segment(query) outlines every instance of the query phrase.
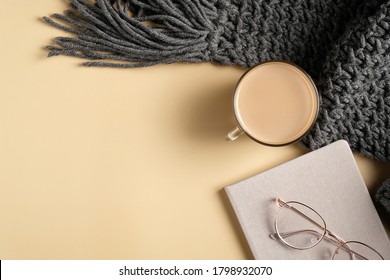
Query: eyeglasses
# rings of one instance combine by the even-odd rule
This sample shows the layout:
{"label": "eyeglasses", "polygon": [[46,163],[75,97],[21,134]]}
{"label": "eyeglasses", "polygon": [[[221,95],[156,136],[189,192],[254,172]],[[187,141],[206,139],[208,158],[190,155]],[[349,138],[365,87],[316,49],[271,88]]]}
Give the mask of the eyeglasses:
{"label": "eyeglasses", "polygon": [[280,208],[275,219],[274,224],[276,233],[270,234],[271,239],[279,240],[285,245],[291,248],[299,250],[306,250],[312,248],[318,244],[324,239],[336,245],[336,249],[332,255],[332,260],[350,259],[355,260],[367,260],[371,259],[382,260],[384,259],[380,253],[370,246],[360,241],[345,241],[332,232],[328,229],[324,220],[319,213],[312,208],[298,201],[291,201],[285,202],[279,198],[275,199]]}

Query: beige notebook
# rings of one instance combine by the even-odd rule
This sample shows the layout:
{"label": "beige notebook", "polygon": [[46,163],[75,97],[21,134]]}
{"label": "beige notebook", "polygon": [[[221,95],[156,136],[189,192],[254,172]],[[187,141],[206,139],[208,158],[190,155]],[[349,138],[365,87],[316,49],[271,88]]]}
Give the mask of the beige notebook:
{"label": "beige notebook", "polygon": [[278,208],[274,198],[279,197],[286,201],[295,200],[306,204],[315,209],[323,217],[327,224],[327,228],[336,234],[345,241],[354,240],[368,244],[380,252],[385,259],[390,259],[390,243],[355,161],[347,141],[340,140],[322,148],[285,163],[279,166],[225,188],[226,192],[235,212],[255,259],[329,259],[337,247],[326,240],[321,241],[317,246],[307,250],[295,250],[284,245],[278,240],[271,239],[269,235],[275,232],[274,221]]}

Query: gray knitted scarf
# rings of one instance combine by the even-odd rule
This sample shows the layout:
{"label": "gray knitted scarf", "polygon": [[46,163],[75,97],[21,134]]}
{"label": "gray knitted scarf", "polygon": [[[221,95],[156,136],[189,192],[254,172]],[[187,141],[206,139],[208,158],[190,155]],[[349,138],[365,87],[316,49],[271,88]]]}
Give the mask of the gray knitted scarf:
{"label": "gray knitted scarf", "polygon": [[273,59],[291,61],[304,69],[315,79],[321,98],[319,117],[314,127],[301,143],[313,150],[340,139],[346,139],[353,150],[380,160],[390,161],[390,0],[374,0],[370,1],[352,0],[171,0],[72,0],[68,11],[63,14],[56,14],[43,18],[49,24],[74,34],[70,37],[59,37],[54,39],[55,44],[49,47],[49,56],[64,55],[80,57],[86,60],[82,65],[89,66],[131,68],[178,62],[213,62],[218,64],[249,67],[263,61]]}

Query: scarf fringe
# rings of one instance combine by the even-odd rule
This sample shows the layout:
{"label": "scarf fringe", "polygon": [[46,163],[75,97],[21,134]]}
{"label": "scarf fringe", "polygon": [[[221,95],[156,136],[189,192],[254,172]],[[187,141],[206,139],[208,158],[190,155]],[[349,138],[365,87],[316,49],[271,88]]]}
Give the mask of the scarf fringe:
{"label": "scarf fringe", "polygon": [[57,46],[48,46],[48,56],[64,55],[88,59],[83,65],[88,66],[127,68],[142,67],[165,63],[182,62],[192,62],[210,61],[210,51],[208,51],[208,42],[210,35],[215,28],[212,19],[217,17],[217,12],[213,1],[197,0],[183,0],[179,1],[171,0],[98,0],[92,4],[87,0],[72,0],[69,5],[71,9],[62,14],[55,14],[50,17],[43,17],[44,21],[50,25],[67,32],[76,35],[72,37],[57,37],[53,40]]}

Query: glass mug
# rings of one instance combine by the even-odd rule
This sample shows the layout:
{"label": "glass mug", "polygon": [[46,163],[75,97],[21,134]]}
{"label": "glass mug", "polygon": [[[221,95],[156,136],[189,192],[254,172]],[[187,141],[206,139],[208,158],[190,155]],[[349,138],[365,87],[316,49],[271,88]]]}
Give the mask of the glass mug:
{"label": "glass mug", "polygon": [[257,142],[269,146],[281,146],[290,144],[297,141],[307,134],[314,124],[317,118],[319,107],[319,97],[317,89],[311,77],[301,68],[289,62],[272,60],[260,63],[246,71],[240,79],[234,91],[234,111],[237,123],[237,127],[231,130],[226,137],[226,141],[234,141],[244,133]]}

